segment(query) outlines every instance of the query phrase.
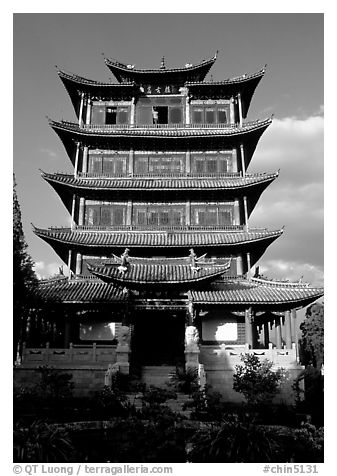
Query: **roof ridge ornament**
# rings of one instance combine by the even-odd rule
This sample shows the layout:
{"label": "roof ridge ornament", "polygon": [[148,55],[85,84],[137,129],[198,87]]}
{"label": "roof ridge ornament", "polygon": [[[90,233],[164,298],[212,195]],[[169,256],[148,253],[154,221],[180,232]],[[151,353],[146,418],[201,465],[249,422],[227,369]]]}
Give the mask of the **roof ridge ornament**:
{"label": "roof ridge ornament", "polygon": [[160,70],[161,68],[161,70],[165,70],[166,68],[165,62],[165,58],[163,55],[161,62]]}
{"label": "roof ridge ornament", "polygon": [[129,251],[131,251],[127,248],[125,248],[125,250],[123,254],[121,256],[121,264],[118,268],[119,271],[123,274],[126,272],[130,263],[129,258]]}

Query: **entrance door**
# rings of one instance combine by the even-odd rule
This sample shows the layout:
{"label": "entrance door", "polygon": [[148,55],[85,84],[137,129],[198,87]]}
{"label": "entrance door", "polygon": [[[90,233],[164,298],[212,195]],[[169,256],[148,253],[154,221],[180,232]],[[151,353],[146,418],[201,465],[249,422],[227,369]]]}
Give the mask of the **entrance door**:
{"label": "entrance door", "polygon": [[139,365],[176,365],[184,363],[184,344],[185,322],[185,313],[164,312],[159,310],[157,311],[145,311],[137,313],[134,322],[134,332],[132,344],[132,355],[135,362]]}

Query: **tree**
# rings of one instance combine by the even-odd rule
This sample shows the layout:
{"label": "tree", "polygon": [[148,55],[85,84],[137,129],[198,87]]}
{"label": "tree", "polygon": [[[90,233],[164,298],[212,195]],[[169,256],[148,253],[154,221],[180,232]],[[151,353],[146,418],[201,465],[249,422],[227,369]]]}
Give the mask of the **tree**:
{"label": "tree", "polygon": [[21,212],[16,190],[15,174],[13,177],[13,320],[13,346],[14,360],[16,359],[17,349],[21,346],[29,310],[33,301],[34,291],[37,284],[37,279],[33,267],[33,262],[27,251],[27,244],[24,236],[21,218]]}
{"label": "tree", "polygon": [[321,303],[315,303],[307,308],[305,319],[300,326],[302,332],[301,347],[301,360],[304,365],[312,365],[320,370],[322,365],[324,362],[324,305]]}
{"label": "tree", "polygon": [[238,392],[243,394],[247,402],[250,406],[271,402],[272,398],[278,393],[280,385],[286,377],[286,373],[284,369],[280,368],[272,370],[273,363],[267,359],[261,361],[258,357],[250,353],[240,355],[243,365],[236,365],[234,374],[233,375],[233,389]]}

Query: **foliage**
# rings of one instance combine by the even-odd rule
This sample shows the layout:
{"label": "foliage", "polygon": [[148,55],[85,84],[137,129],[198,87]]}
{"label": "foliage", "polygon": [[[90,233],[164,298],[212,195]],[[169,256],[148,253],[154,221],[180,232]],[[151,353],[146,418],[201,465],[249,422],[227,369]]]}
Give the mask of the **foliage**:
{"label": "foliage", "polygon": [[278,392],[281,384],[286,379],[286,374],[283,368],[272,370],[273,363],[267,359],[261,361],[258,357],[250,353],[240,355],[243,365],[236,365],[234,374],[233,375],[233,389],[243,395],[249,405],[256,405],[270,402]]}
{"label": "foliage", "polygon": [[190,444],[190,451],[188,455],[188,461],[196,463],[210,463],[215,462],[219,463],[238,462],[244,463],[253,462],[269,462],[273,460],[273,456],[277,449],[277,442],[270,433],[266,432],[264,428],[255,424],[248,415],[242,418],[234,415],[227,415],[226,419],[219,424],[215,425],[211,425],[204,429],[199,430],[192,438]]}
{"label": "foliage", "polygon": [[44,399],[63,400],[72,397],[73,388],[74,384],[71,382],[72,378],[72,374],[62,372],[51,367],[46,366],[42,366],[37,370],[40,374],[41,378],[39,383],[32,390],[36,395],[39,399]]}
{"label": "foliage", "polygon": [[143,390],[143,394],[142,399],[143,403],[150,404],[161,404],[165,402],[169,399],[176,399],[177,397],[176,393],[173,391],[168,389],[156,387],[151,385],[152,386],[147,387]]}
{"label": "foliage", "polygon": [[153,419],[146,421],[141,420],[135,417],[116,421],[112,430],[107,432],[103,457],[106,457],[109,462],[144,462],[148,463],[155,462],[186,462],[185,441],[184,435],[176,428],[173,421],[169,421],[165,413],[162,415],[159,414]]}
{"label": "foliage", "polygon": [[324,462],[324,431],[323,427],[317,428],[313,425],[309,423],[303,423],[299,429],[295,429],[293,434],[294,436],[294,458],[296,462]]}
{"label": "foliage", "polygon": [[66,431],[44,421],[35,421],[28,427],[22,427],[20,423],[17,423],[14,429],[14,461],[17,462],[71,462],[74,455],[74,448],[70,438]]}
{"label": "foliage", "polygon": [[324,362],[324,305],[320,303],[315,303],[307,308],[305,320],[301,323],[300,328],[302,332],[302,338],[300,342],[301,354],[301,361],[303,365],[308,365],[310,364],[319,369]]}
{"label": "foliage", "polygon": [[223,400],[222,396],[219,392],[215,392],[211,391],[211,386],[206,385],[204,389],[200,389],[192,393],[191,397],[191,401],[184,403],[184,409],[192,409],[191,419],[195,420],[204,421],[217,421],[221,420],[225,412],[227,404]]}
{"label": "foliage", "polygon": [[92,403],[95,408],[100,414],[106,418],[109,418],[115,416],[122,416],[128,414],[130,410],[130,406],[126,395],[123,391],[119,389],[117,385],[113,385],[112,387],[105,386],[102,391],[96,393],[92,401]]}
{"label": "foliage", "polygon": [[21,346],[25,335],[26,322],[31,304],[34,298],[34,290],[37,284],[37,279],[33,267],[33,262],[27,251],[27,244],[24,236],[21,217],[21,212],[16,190],[15,175],[13,178],[13,316],[14,320],[13,327],[13,352],[15,361],[18,346]]}
{"label": "foliage", "polygon": [[[324,420],[324,378],[319,370],[311,365],[309,365],[298,377],[294,383],[293,387],[296,395],[296,405],[297,411],[310,415],[314,424],[322,425]],[[300,384],[304,383],[304,385]]]}
{"label": "foliage", "polygon": [[178,392],[181,392],[186,394],[190,394],[198,390],[199,385],[198,384],[198,374],[197,369],[191,368],[186,369],[178,367],[175,374],[171,378],[171,384],[175,387]]}

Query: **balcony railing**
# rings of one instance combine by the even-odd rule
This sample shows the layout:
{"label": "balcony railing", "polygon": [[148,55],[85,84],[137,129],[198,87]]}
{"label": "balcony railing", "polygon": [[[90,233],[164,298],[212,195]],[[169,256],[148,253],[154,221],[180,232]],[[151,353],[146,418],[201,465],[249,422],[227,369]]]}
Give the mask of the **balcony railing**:
{"label": "balcony railing", "polygon": [[203,179],[234,178],[242,177],[242,172],[234,172],[218,173],[210,174],[212,173],[203,174],[192,172],[187,174],[183,172],[169,173],[160,173],[156,172],[141,174],[134,173],[132,174],[129,173],[119,174],[99,173],[87,172],[78,172],[77,175],[81,178],[106,178],[110,179],[127,178],[137,178],[141,179],[154,178],[162,179],[177,178],[194,179],[198,178]]}
{"label": "balcony railing", "polygon": [[[105,129],[103,130],[116,129],[180,129],[184,128],[191,129],[234,129],[239,127],[238,123],[233,124],[225,123],[218,123],[220,124],[212,123],[192,123],[188,124],[184,123],[170,124],[132,124],[126,123],[128,124],[83,124],[82,128],[86,130],[98,130]],[[244,126],[252,124],[250,123],[245,123]]]}
{"label": "balcony railing", "polygon": [[243,225],[214,225],[208,226],[188,225],[190,226],[184,225],[161,226],[159,225],[118,225],[114,226],[90,225],[77,225],[75,230],[84,231],[131,231],[154,232],[154,231],[163,233],[176,232],[201,231],[199,232],[220,231],[243,231],[246,227]]}

